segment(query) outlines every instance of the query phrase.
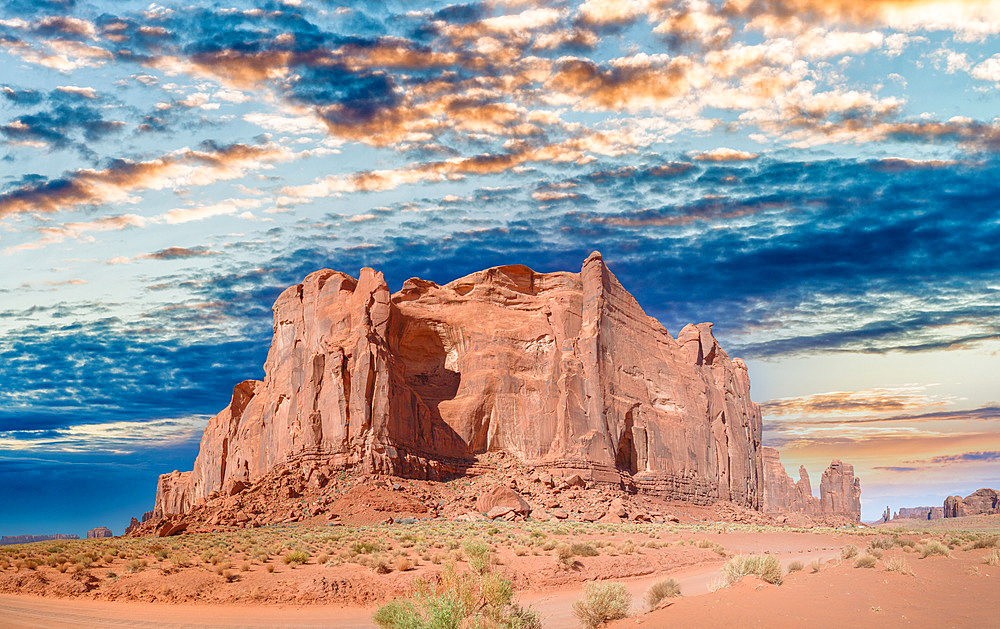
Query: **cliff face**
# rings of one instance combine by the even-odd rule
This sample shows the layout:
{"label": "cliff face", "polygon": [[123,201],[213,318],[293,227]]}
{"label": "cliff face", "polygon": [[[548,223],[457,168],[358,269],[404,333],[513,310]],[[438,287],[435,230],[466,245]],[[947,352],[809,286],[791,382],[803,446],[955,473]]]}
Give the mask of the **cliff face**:
{"label": "cliff face", "polygon": [[986,515],[1000,513],[1000,492],[994,489],[982,488],[964,498],[960,496],[951,496],[945,499],[943,507],[944,517],[949,518],[976,515]]}
{"label": "cliff face", "polygon": [[262,380],[237,384],[230,404],[208,423],[193,471],[160,476],[155,514],[181,513],[214,492],[231,493],[283,462],[298,461],[311,477],[329,476],[334,469],[354,468],[365,472],[433,479],[468,473],[478,454],[503,450],[529,465],[563,474],[578,473],[594,482],[627,483],[641,491],[702,504],[724,499],[757,509],[762,499],[760,410],[750,399],[747,365],[726,355],[712,335],[711,324],[687,325],[675,339],[654,319],[647,316],[595,252],[584,263],[580,273],[536,273],[523,265],[491,268],[442,285],[410,278],[392,295],[381,274],[366,268],[358,279],[332,270],[317,271],[281,294],[274,305],[273,337]]}
{"label": "cliff face", "polygon": [[86,537],[88,539],[100,538],[113,537],[113,533],[109,528],[102,526],[103,527],[98,527],[88,530]]}
{"label": "cliff face", "polygon": [[835,459],[822,475],[820,489],[821,495],[819,499],[812,495],[810,481],[806,468],[799,466],[799,482],[792,482],[780,460],[779,452],[775,448],[763,447],[764,493],[763,511],[774,514],[785,514],[796,513],[819,517],[843,517],[855,521],[860,521],[860,479],[855,478],[852,465],[845,464]]}

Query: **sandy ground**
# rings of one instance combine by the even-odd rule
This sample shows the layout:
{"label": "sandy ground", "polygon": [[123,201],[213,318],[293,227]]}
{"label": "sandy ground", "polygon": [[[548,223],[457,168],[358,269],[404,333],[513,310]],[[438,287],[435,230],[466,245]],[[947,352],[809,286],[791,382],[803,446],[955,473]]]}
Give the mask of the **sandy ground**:
{"label": "sandy ground", "polygon": [[[756,532],[694,533],[723,545],[730,554],[768,552],[779,557],[786,568],[791,561],[801,561],[807,568],[786,576],[783,585],[775,586],[750,577],[713,593],[709,585],[718,582],[725,559],[711,553],[682,555],[680,565],[648,564],[651,557],[641,554],[626,557],[583,557],[574,569],[551,573],[538,587],[520,578],[519,601],[537,611],[545,627],[554,629],[580,626],[572,612],[572,603],[579,599],[586,579],[611,579],[625,584],[634,597],[633,616],[612,626],[620,627],[795,627],[1000,627],[1000,566],[985,565],[986,549],[954,550],[951,558],[932,556],[922,560],[917,553],[896,548],[886,551],[875,569],[855,568],[853,560],[841,561],[840,548],[849,543],[864,548],[869,538],[829,532],[817,533],[784,531]],[[212,604],[196,603],[176,604],[1,594],[0,599],[0,628],[132,627],[205,628],[321,627],[372,628],[373,603],[358,605],[317,602],[309,605]],[[645,593],[653,583],[669,577],[679,581],[683,595],[667,607],[643,614]],[[885,560],[896,557],[904,559],[913,575],[885,571]],[[309,570],[298,569],[285,575],[306,578],[321,566]],[[824,562],[819,572],[813,573],[808,566],[814,559]],[[547,570],[552,558],[528,558],[524,561],[545,561]],[[517,571],[530,569],[525,563]]]}

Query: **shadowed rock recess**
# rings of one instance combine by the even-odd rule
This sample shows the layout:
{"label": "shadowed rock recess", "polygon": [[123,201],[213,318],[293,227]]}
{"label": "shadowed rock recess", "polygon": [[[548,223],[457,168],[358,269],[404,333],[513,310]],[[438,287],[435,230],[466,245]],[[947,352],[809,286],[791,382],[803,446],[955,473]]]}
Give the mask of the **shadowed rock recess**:
{"label": "shadowed rock recess", "polygon": [[562,477],[577,474],[587,481],[702,505],[722,500],[759,510],[763,495],[761,464],[761,413],[751,398],[746,363],[725,353],[712,335],[712,323],[685,326],[676,338],[645,312],[594,252],[578,272],[537,273],[521,264],[491,268],[441,285],[413,277],[392,295],[381,273],[363,268],[359,280],[334,270],[318,270],[281,294],[274,305],[273,337],[262,380],[237,384],[230,405],[209,421],[193,470],[160,476],[154,513],[157,517],[184,512],[214,495],[232,495],[280,465],[295,464],[311,479],[329,477],[337,469],[437,481],[477,472],[477,456],[502,451],[524,464]]}

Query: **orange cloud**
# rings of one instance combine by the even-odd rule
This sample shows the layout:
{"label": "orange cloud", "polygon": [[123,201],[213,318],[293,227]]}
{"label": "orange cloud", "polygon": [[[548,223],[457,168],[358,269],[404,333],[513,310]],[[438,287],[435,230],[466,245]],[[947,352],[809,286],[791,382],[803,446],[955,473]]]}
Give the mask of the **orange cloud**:
{"label": "orange cloud", "polygon": [[119,160],[104,170],[80,169],[58,179],[36,184],[27,184],[0,195],[0,217],[21,213],[41,212],[49,213],[82,206],[134,201],[131,192],[209,184],[216,181],[234,179],[242,176],[249,170],[258,168],[267,163],[291,159],[294,155],[289,151],[274,145],[258,146],[235,144],[227,147],[205,150],[186,149],[160,158],[142,162]]}

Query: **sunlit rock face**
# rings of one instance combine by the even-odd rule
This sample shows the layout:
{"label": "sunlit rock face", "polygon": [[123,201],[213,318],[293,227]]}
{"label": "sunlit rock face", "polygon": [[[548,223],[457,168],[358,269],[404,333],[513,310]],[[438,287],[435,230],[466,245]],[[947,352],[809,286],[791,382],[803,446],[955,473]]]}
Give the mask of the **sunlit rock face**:
{"label": "sunlit rock face", "polygon": [[819,499],[812,495],[810,480],[806,469],[800,465],[799,472],[800,478],[798,482],[793,482],[781,462],[778,450],[770,447],[763,447],[763,467],[764,489],[763,510],[768,513],[777,514],[799,513],[820,518],[841,517],[860,522],[860,480],[854,476],[853,466],[835,459],[822,474]]}
{"label": "sunlit rock face", "polygon": [[245,381],[235,387],[231,403],[208,423],[193,471],[161,476],[155,511],[158,515],[182,512],[215,492],[225,492],[262,476],[279,463],[296,460],[320,480],[339,468],[436,480],[475,472],[477,454],[504,450],[526,464],[561,474],[577,473],[592,482],[621,484],[639,491],[701,504],[724,500],[759,509],[763,496],[760,410],[751,400],[746,364],[725,354],[712,334],[710,323],[684,326],[676,339],[644,311],[594,252],[578,272],[538,273],[519,265],[490,268],[442,285],[414,278],[392,295],[381,273],[365,268],[358,279],[329,269],[315,272],[281,294],[274,305],[273,337],[262,381]]}

